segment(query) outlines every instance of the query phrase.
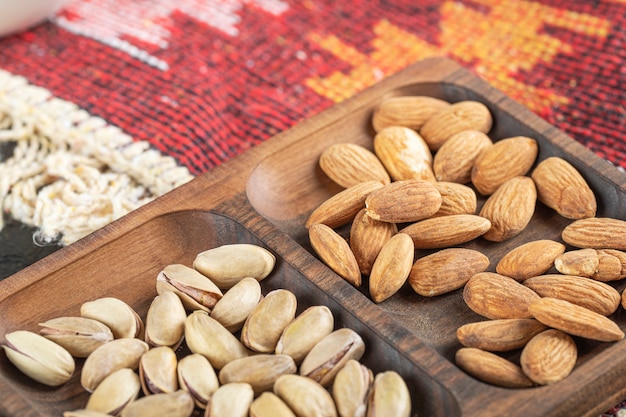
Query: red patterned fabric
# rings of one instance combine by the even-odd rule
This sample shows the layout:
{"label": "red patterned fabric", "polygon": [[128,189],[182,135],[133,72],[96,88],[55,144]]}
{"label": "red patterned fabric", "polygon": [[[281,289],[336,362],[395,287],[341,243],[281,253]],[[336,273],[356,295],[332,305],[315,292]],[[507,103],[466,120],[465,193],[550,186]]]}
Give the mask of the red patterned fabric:
{"label": "red patterned fabric", "polygon": [[[19,75],[117,126],[137,140],[144,140],[199,175],[422,58],[448,55],[592,150],[623,169],[626,165],[626,0],[468,0],[452,1],[430,0],[296,0],[74,0],[48,22],[24,32],[0,39],[0,69]],[[605,415],[616,415],[619,405]]]}

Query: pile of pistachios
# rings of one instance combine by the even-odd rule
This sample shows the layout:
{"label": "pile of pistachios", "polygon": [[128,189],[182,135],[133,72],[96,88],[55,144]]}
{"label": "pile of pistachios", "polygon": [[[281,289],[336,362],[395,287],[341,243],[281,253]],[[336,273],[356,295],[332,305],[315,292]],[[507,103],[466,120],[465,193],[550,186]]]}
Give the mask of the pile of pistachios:
{"label": "pile of pistachios", "polygon": [[312,306],[297,314],[297,298],[290,290],[275,289],[263,295],[260,283],[273,271],[276,260],[274,254],[259,246],[248,244],[230,244],[216,247],[197,254],[192,266],[169,264],[156,277],[156,296],[151,302],[144,320],[126,303],[117,298],[105,297],[82,303],[79,316],[54,318],[40,324],[40,333],[18,330],[5,335],[6,344],[2,346],[10,362],[31,378],[45,385],[58,386],[68,382],[75,372],[77,359],[83,360],[79,382],[90,395],[84,408],[64,412],[64,417],[131,416],[182,416],[228,417],[388,416],[409,417],[411,413],[411,397],[405,381],[393,370],[376,374],[359,362],[365,351],[365,343],[358,333],[348,328],[335,329],[333,313],[327,306]]}

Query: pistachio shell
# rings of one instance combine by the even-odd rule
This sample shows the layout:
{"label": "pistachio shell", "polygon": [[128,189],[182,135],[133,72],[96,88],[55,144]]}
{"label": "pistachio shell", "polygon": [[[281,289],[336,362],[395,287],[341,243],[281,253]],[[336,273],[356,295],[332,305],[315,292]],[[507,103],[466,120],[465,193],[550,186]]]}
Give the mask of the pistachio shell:
{"label": "pistachio shell", "polygon": [[187,314],[181,300],[178,295],[171,291],[165,290],[154,298],[149,308],[146,316],[145,335],[145,341],[151,346],[167,346],[176,349],[180,344],[184,335],[184,325]]}
{"label": "pistachio shell", "polygon": [[248,355],[246,348],[236,337],[217,321],[201,310],[197,310],[187,316],[185,323],[185,337],[186,343],[192,353],[198,353],[204,355],[215,369],[220,369],[229,362]]}
{"label": "pistachio shell", "polygon": [[249,417],[297,417],[282,399],[275,394],[269,391],[266,391],[261,394],[251,403],[249,411]]}
{"label": "pistachio shell", "polygon": [[192,415],[194,408],[194,403],[190,394],[187,391],[179,390],[172,393],[164,393],[141,397],[127,406],[121,413],[121,417],[160,417],[164,416],[173,417],[188,417]]}
{"label": "pistachio shell", "polygon": [[41,327],[40,334],[65,348],[73,357],[84,358],[90,354],[98,347],[105,343],[112,341],[114,337],[112,331],[104,324],[96,320],[82,317],[58,317],[39,324]]}
{"label": "pistachio shell", "polygon": [[267,277],[272,271],[275,265],[276,259],[274,255],[268,250],[256,245],[239,243],[224,245],[204,251],[198,254],[194,260],[193,267],[204,275],[208,277],[221,289],[229,289],[242,279],[246,277],[251,277],[260,281]]}
{"label": "pistachio shell", "polygon": [[165,267],[157,276],[156,289],[159,294],[165,291],[173,291],[180,297],[186,309],[191,310],[199,309],[209,312],[223,295],[220,289],[208,278],[194,269],[181,264],[172,264]]}
{"label": "pistachio shell", "polygon": [[75,368],[75,363],[73,358],[67,350],[54,342],[36,333],[22,330],[19,330],[5,334],[6,343],[2,346],[10,362],[14,364],[20,371],[34,380],[46,385],[53,386],[58,386],[63,384],[68,381],[74,372]]}
{"label": "pistachio shell", "polygon": [[410,393],[406,384],[402,377],[394,371],[386,371],[376,375],[373,386],[368,405],[367,417],[387,416],[404,417],[409,417],[411,413],[411,400]]}
{"label": "pistachio shell", "polygon": [[82,317],[89,318],[100,321],[110,328],[115,338],[132,338],[134,337],[143,338],[143,333],[144,325],[142,319],[131,306],[119,299],[112,297],[104,297],[83,303],[80,308],[80,314]]}
{"label": "pistachio shell", "polygon": [[212,395],[205,413],[205,417],[247,417],[249,408],[254,398],[253,388],[249,384],[241,382],[232,382],[220,386]]}
{"label": "pistachio shell", "polygon": [[81,373],[81,384],[86,391],[91,392],[99,385],[102,380],[115,371],[124,368],[137,369],[141,356],[150,348],[144,341],[134,338],[123,338],[121,339],[116,339],[99,347],[95,350],[85,360]]}
{"label": "pistachio shell", "polygon": [[330,385],[338,371],[351,359],[359,360],[365,352],[365,345],[363,340],[358,333],[348,328],[341,328],[331,333],[318,342],[311,350],[304,359],[300,366],[300,375],[309,377],[318,382],[324,386]]}
{"label": "pistachio shell", "polygon": [[310,378],[299,375],[291,374],[279,376],[273,387],[273,392],[283,400],[298,417],[337,417],[337,413],[334,401],[331,395],[322,385]]}
{"label": "pistachio shell", "polygon": [[258,354],[234,360],[225,365],[219,372],[219,379],[220,383],[224,384],[232,382],[245,382],[251,385],[256,395],[271,389],[275,381],[280,375],[296,373],[297,369],[296,365],[292,358],[286,355],[266,354]]}
{"label": "pistachio shell", "polygon": [[63,417],[110,417],[110,414],[108,414],[96,411],[84,409],[77,409],[75,410],[67,411],[63,412]]}
{"label": "pistachio shell", "polygon": [[274,352],[279,339],[284,329],[295,317],[297,305],[297,300],[295,295],[291,291],[284,289],[278,289],[269,292],[250,314],[244,324],[241,333],[241,340],[244,345],[252,350],[262,353],[267,353]]}
{"label": "pistachio shell", "polygon": [[230,331],[235,332],[240,330],[248,316],[260,302],[262,298],[260,283],[254,278],[246,277],[225,292],[222,298],[216,304],[212,310],[210,315]]}
{"label": "pistachio shell", "polygon": [[367,406],[368,396],[374,379],[372,371],[358,361],[351,358],[336,375],[333,384],[332,393],[340,417],[365,417]]}
{"label": "pistachio shell", "polygon": [[298,315],[284,330],[276,346],[276,353],[290,355],[296,363],[300,363],[317,342],[332,332],[334,328],[334,318],[332,312],[327,306],[311,306]]}
{"label": "pistachio shell", "polygon": [[141,389],[139,377],[134,370],[127,368],[122,368],[112,373],[102,380],[102,381],[89,397],[85,407],[87,410],[96,411],[111,415],[118,415],[124,407],[137,398]]}
{"label": "pistachio shell", "polygon": [[145,395],[150,395],[160,393],[170,393],[178,390],[177,365],[177,358],[175,353],[170,347],[164,346],[153,348],[144,353],[139,362],[139,371],[141,386]]}
{"label": "pistachio shell", "polygon": [[205,356],[198,354],[191,354],[184,357],[179,360],[177,369],[178,381],[180,388],[187,391],[192,395],[197,407],[202,409],[206,409],[207,403],[212,394],[219,386],[219,381],[216,373],[209,361]]}

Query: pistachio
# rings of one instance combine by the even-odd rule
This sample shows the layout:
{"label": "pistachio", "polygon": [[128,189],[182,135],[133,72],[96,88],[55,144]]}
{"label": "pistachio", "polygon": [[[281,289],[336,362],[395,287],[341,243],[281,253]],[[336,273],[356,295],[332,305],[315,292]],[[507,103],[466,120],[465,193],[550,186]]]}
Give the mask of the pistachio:
{"label": "pistachio", "polygon": [[402,417],[409,417],[411,413],[411,400],[410,393],[403,378],[396,371],[386,371],[376,375],[368,404],[367,417],[389,416]]}
{"label": "pistachio", "polygon": [[178,381],[180,388],[189,392],[192,396],[197,407],[202,409],[206,409],[209,399],[213,393],[219,386],[219,381],[216,372],[206,357],[200,354],[190,354],[180,359],[177,368]]}
{"label": "pistachio", "polygon": [[208,313],[201,310],[197,310],[187,316],[185,323],[185,337],[186,343],[192,353],[198,353],[204,355],[215,369],[220,369],[230,361],[249,355],[246,348],[236,337],[217,321],[210,317]]}
{"label": "pistachio", "polygon": [[241,382],[232,382],[220,386],[212,395],[204,415],[206,417],[247,417],[249,408],[254,398],[253,388],[249,384]]}
{"label": "pistachio", "polygon": [[199,309],[209,312],[223,295],[220,289],[208,278],[196,270],[187,266],[180,264],[172,264],[165,267],[157,276],[156,289],[159,294],[167,290],[175,292],[181,299],[186,309],[191,310]]}
{"label": "pistachio", "polygon": [[134,338],[123,338],[121,339],[116,339],[97,348],[86,358],[81,371],[81,384],[86,391],[93,392],[103,379],[117,370],[124,368],[137,369],[141,357],[149,348],[148,344],[141,340]]}
{"label": "pistachio", "polygon": [[344,366],[336,375],[332,387],[332,394],[340,417],[365,417],[367,409],[367,403],[370,390],[374,379],[372,371],[357,360],[351,359]]}
{"label": "pistachio", "polygon": [[164,290],[152,300],[151,304],[147,312],[145,330],[145,341],[151,346],[167,346],[176,349],[182,341],[184,334],[184,325],[187,314],[181,300],[178,295],[171,291]]}
{"label": "pistachio", "polygon": [[291,291],[284,289],[278,289],[269,292],[250,314],[244,324],[241,333],[241,340],[244,345],[252,350],[262,353],[267,353],[274,352],[279,339],[286,326],[295,318],[297,303],[296,297]]}
{"label": "pistachio", "polygon": [[300,363],[317,342],[332,332],[334,328],[334,318],[330,308],[320,305],[309,307],[300,314],[290,323],[285,328],[276,346],[276,354],[285,354],[291,356],[296,363]]}
{"label": "pistachio", "polygon": [[299,417],[337,417],[337,410],[333,399],[331,395],[322,385],[310,378],[304,376],[293,374],[287,374],[279,377],[276,381],[273,388],[273,392],[284,401],[291,410]]}
{"label": "pistachio", "polygon": [[141,389],[139,378],[136,372],[128,368],[122,368],[105,377],[89,397],[85,407],[87,410],[96,411],[111,415],[119,415],[122,409],[137,398]]}
{"label": "pistachio", "polygon": [[41,327],[40,334],[65,348],[73,357],[84,358],[90,354],[98,347],[105,343],[112,341],[114,337],[112,331],[104,324],[96,320],[80,317],[58,317],[39,324]]}
{"label": "pistachio", "polygon": [[63,413],[63,417],[110,417],[110,414],[108,414],[96,411],[84,409],[75,409],[77,410],[66,411]]}
{"label": "pistachio", "polygon": [[225,365],[219,372],[219,379],[220,383],[224,384],[232,382],[245,382],[251,385],[256,396],[260,393],[271,389],[275,381],[280,375],[296,373],[297,367],[293,359],[287,355],[265,354],[254,355],[234,360]]}
{"label": "pistachio", "polygon": [[254,278],[250,277],[246,277],[225,292],[222,298],[216,304],[212,310],[210,315],[230,331],[235,332],[240,330],[248,316],[260,302],[262,298],[260,283]]}
{"label": "pistachio", "polygon": [[89,318],[100,321],[109,327],[113,334],[114,338],[132,338],[134,337],[143,338],[143,333],[144,325],[142,320],[135,310],[122,300],[112,297],[103,297],[101,298],[83,303],[80,308],[80,314],[82,317]]}
{"label": "pistachio", "polygon": [[272,271],[275,265],[276,259],[274,255],[266,249],[256,245],[239,243],[241,244],[229,244],[210,249],[200,253],[196,256],[193,262],[193,267],[201,273],[210,278],[220,289],[229,289],[242,279],[246,277],[251,277],[260,281],[267,277]]}
{"label": "pistachio", "polygon": [[188,417],[192,415],[194,408],[194,403],[190,394],[187,391],[179,390],[172,393],[166,393],[156,394],[139,398],[127,406],[121,413],[121,417],[160,417],[164,416],[173,417]]}
{"label": "pistachio", "polygon": [[23,330],[19,330],[5,334],[6,343],[2,345],[8,359],[12,363],[22,372],[34,380],[46,385],[53,386],[58,386],[63,384],[68,381],[74,372],[75,368],[75,363],[73,358],[67,350],[54,342],[36,333]]}
{"label": "pistachio", "polygon": [[175,353],[170,347],[164,346],[151,348],[141,356],[138,367],[141,385],[143,391],[145,395],[150,395],[160,393],[170,393],[178,390],[177,365],[177,358]]}
{"label": "pistachio", "polygon": [[297,417],[282,399],[272,392],[266,391],[259,395],[251,404],[249,410],[249,417]]}
{"label": "pistachio", "polygon": [[338,371],[351,359],[359,360],[362,356],[365,350],[365,345],[363,340],[358,333],[351,329],[347,328],[342,328],[332,332],[317,343],[305,357],[300,366],[300,375],[309,377],[318,382],[323,386],[327,386],[331,384]]}

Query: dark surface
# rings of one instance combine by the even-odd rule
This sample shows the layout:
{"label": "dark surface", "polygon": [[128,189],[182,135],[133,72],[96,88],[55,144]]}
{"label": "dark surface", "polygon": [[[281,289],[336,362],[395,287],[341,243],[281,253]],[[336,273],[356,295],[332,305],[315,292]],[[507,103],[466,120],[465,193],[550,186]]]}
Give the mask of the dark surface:
{"label": "dark surface", "polygon": [[59,245],[39,246],[33,242],[33,234],[37,229],[25,225],[9,218],[5,218],[5,226],[0,233],[0,279],[3,279],[13,274],[52,253],[61,248]]}

